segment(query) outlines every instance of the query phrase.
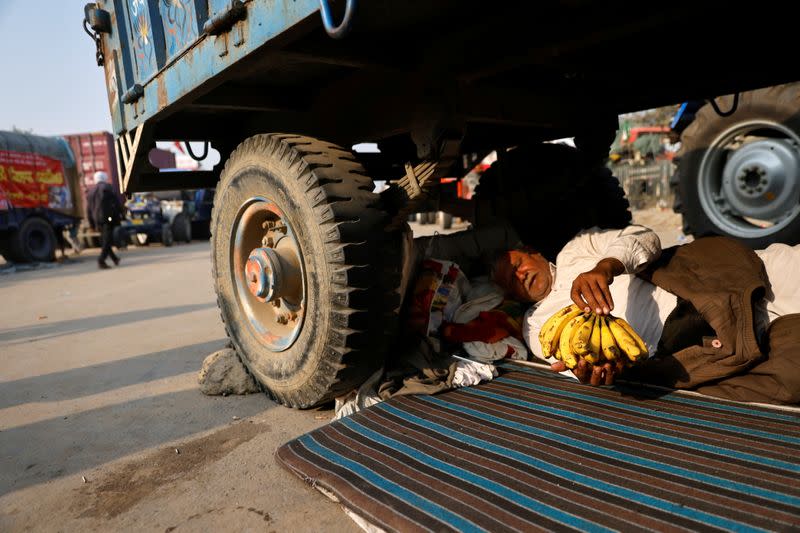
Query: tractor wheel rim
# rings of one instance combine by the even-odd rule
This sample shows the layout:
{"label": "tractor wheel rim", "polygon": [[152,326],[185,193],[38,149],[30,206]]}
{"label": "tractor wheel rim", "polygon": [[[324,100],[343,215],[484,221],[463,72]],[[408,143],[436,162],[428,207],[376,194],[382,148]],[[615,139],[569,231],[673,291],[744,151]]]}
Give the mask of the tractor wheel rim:
{"label": "tractor wheel rim", "polygon": [[697,183],[699,200],[703,211],[714,224],[728,233],[739,238],[762,238],[776,233],[788,225],[800,215],[800,136],[789,128],[779,123],[759,120],[737,124],[717,136],[706,151],[701,161]]}
{"label": "tractor wheel rim", "polygon": [[302,252],[291,225],[278,205],[265,197],[253,197],[244,202],[237,213],[233,228],[231,247],[231,271],[240,312],[245,316],[249,325],[260,342],[271,351],[278,352],[288,349],[298,337],[303,327],[306,304],[306,280]]}

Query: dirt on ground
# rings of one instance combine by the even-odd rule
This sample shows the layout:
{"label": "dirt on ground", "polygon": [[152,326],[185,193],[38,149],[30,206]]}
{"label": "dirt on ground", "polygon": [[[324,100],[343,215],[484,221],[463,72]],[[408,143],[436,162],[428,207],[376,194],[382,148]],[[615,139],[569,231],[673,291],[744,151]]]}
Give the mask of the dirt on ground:
{"label": "dirt on ground", "polygon": [[120,267],[100,272],[96,266],[97,249],[87,251],[77,258],[56,266],[0,275],[0,434],[0,531],[358,531],[353,522],[334,504],[278,465],[273,455],[280,445],[331,420],[331,409],[300,411],[279,406],[260,393],[241,396],[204,396],[200,391],[196,378],[205,357],[227,345],[210,280],[209,243],[196,243],[168,248],[157,246],[124,250]]}

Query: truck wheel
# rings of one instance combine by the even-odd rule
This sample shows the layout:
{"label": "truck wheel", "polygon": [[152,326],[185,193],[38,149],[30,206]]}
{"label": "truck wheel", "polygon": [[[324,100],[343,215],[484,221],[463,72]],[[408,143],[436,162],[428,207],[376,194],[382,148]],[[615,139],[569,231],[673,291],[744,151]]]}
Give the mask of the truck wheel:
{"label": "truck wheel", "polygon": [[525,244],[533,246],[552,262],[564,245],[581,230],[596,226],[605,229],[626,227],[632,221],[629,205],[622,188],[609,169],[591,163],[580,151],[566,145],[550,144],[535,144],[528,146],[521,146],[507,153],[485,171],[475,191],[475,223],[477,227],[504,222],[510,224]]}
{"label": "truck wheel", "polygon": [[12,235],[10,244],[12,257],[18,262],[45,262],[54,261],[57,243],[55,233],[51,225],[44,219],[37,217],[29,217],[22,223],[17,231]]}
{"label": "truck wheel", "polygon": [[162,225],[161,236],[161,242],[164,246],[168,247],[172,246],[174,242],[174,238],[172,230],[169,224],[167,223]]}
{"label": "truck wheel", "polygon": [[221,314],[228,334],[244,364],[275,400],[288,406],[304,408],[323,403],[354,388],[382,365],[387,338],[387,309],[399,304],[399,294],[388,295],[381,261],[387,218],[371,180],[349,152],[325,142],[302,136],[273,134],[250,137],[230,155],[217,187],[211,229],[213,275]]}
{"label": "truck wheel", "polygon": [[174,218],[172,222],[172,232],[175,240],[181,242],[190,243],[192,239],[192,230],[191,223],[188,216],[184,213],[178,213]]}
{"label": "truck wheel", "polygon": [[128,245],[128,240],[129,240],[127,231],[121,226],[116,226],[113,230],[113,245],[119,249],[126,249]]}
{"label": "truck wheel", "polygon": [[[736,238],[755,248],[763,248],[774,242],[793,244],[800,242],[800,85],[795,84],[767,88],[741,94],[736,112],[731,117],[720,117],[709,104],[699,110],[694,121],[683,132],[677,172],[672,183],[677,186],[674,209],[683,215],[684,233],[697,235],[720,234]],[[729,109],[732,104],[732,96],[717,99],[720,109]]]}

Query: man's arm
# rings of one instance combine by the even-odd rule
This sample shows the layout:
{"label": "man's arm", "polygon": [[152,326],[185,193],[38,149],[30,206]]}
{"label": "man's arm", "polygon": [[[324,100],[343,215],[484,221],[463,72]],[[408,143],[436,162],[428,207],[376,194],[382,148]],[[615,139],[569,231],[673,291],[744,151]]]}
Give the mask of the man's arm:
{"label": "man's arm", "polygon": [[609,287],[615,277],[624,274],[636,274],[661,255],[660,239],[653,231],[642,226],[629,226],[621,231],[603,232],[590,236],[592,248],[601,250],[602,257],[592,270],[579,274],[573,282],[571,296],[574,303],[588,312],[592,310],[598,314],[608,315],[614,307]]}

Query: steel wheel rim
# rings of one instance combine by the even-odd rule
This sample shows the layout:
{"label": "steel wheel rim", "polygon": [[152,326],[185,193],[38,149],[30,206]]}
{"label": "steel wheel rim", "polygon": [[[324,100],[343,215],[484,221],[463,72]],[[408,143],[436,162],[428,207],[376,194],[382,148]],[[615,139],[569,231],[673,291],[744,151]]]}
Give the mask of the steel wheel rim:
{"label": "steel wheel rim", "polygon": [[[751,150],[754,160],[766,159],[769,147],[780,148],[780,144],[792,147],[792,164],[800,166],[800,136],[789,128],[776,122],[762,121],[745,122],[728,129],[716,137],[704,154],[700,164],[697,183],[698,195],[703,211],[716,226],[739,238],[758,238],[770,236],[778,232],[800,216],[800,204],[795,201],[781,216],[765,219],[748,216],[749,211],[758,211],[757,205],[747,203],[747,196],[754,197],[764,192],[748,186],[749,176],[746,180],[730,166],[739,150]],[[778,185],[787,197],[796,197],[800,186],[800,175],[793,173],[784,178],[784,183]],[[770,132],[768,136],[752,136],[756,132]],[[737,187],[746,191],[735,192]],[[746,168],[737,170],[750,170]]]}
{"label": "steel wheel rim", "polygon": [[230,246],[231,275],[239,310],[244,316],[255,337],[270,351],[281,352],[292,346],[302,330],[306,306],[306,280],[302,252],[291,225],[285,217],[283,210],[272,201],[263,197],[253,197],[244,202],[240,207],[234,222]]}

